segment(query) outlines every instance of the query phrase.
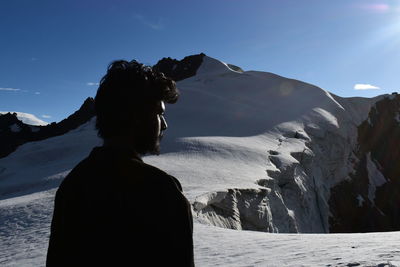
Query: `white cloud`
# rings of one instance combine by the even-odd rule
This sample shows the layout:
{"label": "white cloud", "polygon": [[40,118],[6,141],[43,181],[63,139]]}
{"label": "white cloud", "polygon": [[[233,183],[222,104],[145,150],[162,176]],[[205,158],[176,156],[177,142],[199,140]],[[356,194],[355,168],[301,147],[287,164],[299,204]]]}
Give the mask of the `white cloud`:
{"label": "white cloud", "polygon": [[88,82],[87,85],[90,86],[98,86],[99,84],[100,83],[92,82]]}
{"label": "white cloud", "polygon": [[161,18],[159,18],[157,22],[150,21],[142,15],[138,14],[134,14],[134,18],[144,25],[154,30],[162,30],[165,28],[165,24],[163,19]]}
{"label": "white cloud", "polygon": [[2,87],[1,86],[0,91],[21,91],[21,89],[13,88],[6,88]]}
{"label": "white cloud", "polygon": [[42,93],[38,92],[35,92],[35,95],[40,95]]}
{"label": "white cloud", "polygon": [[380,89],[382,88],[369,84],[355,84],[354,87],[355,90],[375,90]]}
{"label": "white cloud", "polygon": [[49,115],[43,115],[40,117],[47,119],[51,118],[51,116]]}

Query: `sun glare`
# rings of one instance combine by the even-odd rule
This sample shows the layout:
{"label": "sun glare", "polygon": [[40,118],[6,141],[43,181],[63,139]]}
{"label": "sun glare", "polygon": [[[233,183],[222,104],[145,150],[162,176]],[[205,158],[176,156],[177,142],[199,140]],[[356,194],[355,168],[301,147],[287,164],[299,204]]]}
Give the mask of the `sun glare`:
{"label": "sun glare", "polygon": [[371,4],[366,4],[359,7],[373,14],[385,16],[384,24],[380,23],[376,28],[377,30],[371,32],[370,40],[366,44],[368,49],[380,47],[382,52],[394,52],[391,50],[395,49],[398,50],[400,43],[400,0],[398,5],[392,4],[383,3]]}

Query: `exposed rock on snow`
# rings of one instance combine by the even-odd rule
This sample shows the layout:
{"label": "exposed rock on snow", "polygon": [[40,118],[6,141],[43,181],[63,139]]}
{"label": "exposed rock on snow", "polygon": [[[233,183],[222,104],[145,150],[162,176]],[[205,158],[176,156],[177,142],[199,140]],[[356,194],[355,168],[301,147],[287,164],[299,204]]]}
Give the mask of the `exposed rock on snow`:
{"label": "exposed rock on snow", "polygon": [[202,63],[203,57],[206,55],[202,53],[197,55],[188,56],[181,60],[172,59],[168,57],[169,58],[164,58],[160,60],[157,64],[153,66],[153,69],[164,73],[166,76],[178,81],[194,76]]}

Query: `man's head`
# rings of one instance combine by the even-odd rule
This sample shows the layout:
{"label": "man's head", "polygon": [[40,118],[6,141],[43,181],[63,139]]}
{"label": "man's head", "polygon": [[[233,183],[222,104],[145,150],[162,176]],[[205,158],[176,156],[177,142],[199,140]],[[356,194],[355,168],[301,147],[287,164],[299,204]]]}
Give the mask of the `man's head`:
{"label": "man's head", "polygon": [[177,101],[179,94],[174,81],[165,77],[163,73],[155,72],[149,67],[143,65],[134,60],[130,62],[123,60],[119,60],[111,63],[108,68],[107,73],[102,79],[95,98],[95,107],[97,118],[96,126],[99,134],[105,141],[118,138],[125,139],[129,138],[131,147],[139,154],[152,153],[159,154],[159,143],[162,136],[162,132],[167,128],[163,115],[165,109],[164,102],[169,103],[174,103]]}

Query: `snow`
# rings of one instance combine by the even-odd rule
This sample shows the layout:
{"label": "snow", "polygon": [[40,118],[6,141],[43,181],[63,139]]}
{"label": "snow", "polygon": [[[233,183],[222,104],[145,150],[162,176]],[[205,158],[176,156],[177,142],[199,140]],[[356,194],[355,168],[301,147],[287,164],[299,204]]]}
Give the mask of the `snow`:
{"label": "snow", "polygon": [[[201,196],[197,203],[205,211],[197,211],[202,218],[210,223],[223,227],[241,227],[237,222],[229,221],[212,209],[213,205],[231,206],[236,207],[233,213],[245,214],[249,220],[258,221],[260,213],[248,214],[246,210],[240,210],[241,203],[245,206],[257,204],[257,209],[264,213],[273,210],[269,216],[265,217],[265,229],[272,229],[277,232],[298,231],[303,232],[327,232],[328,226],[330,188],[341,181],[349,178],[349,173],[354,172],[354,164],[343,160],[351,157],[357,142],[357,125],[367,118],[369,109],[379,99],[345,98],[337,97],[322,89],[300,81],[285,78],[271,73],[252,71],[234,72],[223,62],[205,56],[203,63],[195,76],[177,83],[183,94],[178,103],[168,108],[167,117],[171,122],[164,144],[168,152],[176,152],[165,157],[166,162],[155,158],[152,163],[182,178],[182,182],[191,201],[196,201],[196,196]],[[250,190],[263,200],[249,197],[238,198],[244,190]],[[267,189],[266,193],[261,198],[259,189]],[[293,221],[294,227],[285,226],[288,221]],[[177,167],[179,161],[185,162]]]}
{"label": "snow", "polygon": [[35,115],[27,113],[22,112],[8,111],[0,111],[0,114],[5,114],[9,112],[11,113],[15,113],[17,114],[17,118],[26,124],[38,126],[43,125],[47,125],[48,123],[36,117]]}
{"label": "snow", "polygon": [[337,128],[339,128],[338,119],[329,112],[325,110],[320,108],[317,108],[313,110],[318,113],[323,117],[325,118],[328,123]]}
{"label": "snow", "polygon": [[214,74],[222,74],[231,72],[242,73],[237,71],[233,70],[225,63],[216,59],[207,56],[203,56],[203,61],[196,73],[196,76],[200,76],[200,75],[213,73]]}
{"label": "snow", "polygon": [[385,177],[384,176],[379,170],[376,165],[371,158],[371,152],[367,153],[367,167],[369,183],[368,192],[368,197],[372,204],[373,202],[374,204],[376,188],[380,186],[381,186],[387,182]]}
{"label": "snow", "polygon": [[[194,227],[194,234],[195,260],[196,266],[296,266],[352,266],[386,266],[390,263],[394,266],[400,266],[400,251],[397,247],[400,236],[399,232],[356,234],[277,234],[259,232],[230,230],[202,224],[195,220]],[[0,261],[0,266],[44,266],[55,189],[21,197],[0,201],[0,232],[1,236]]]}
{"label": "snow", "polygon": [[362,207],[365,200],[364,199],[361,195],[358,195],[357,198],[358,202],[358,206],[361,207]]}
{"label": "snow", "polygon": [[57,186],[71,168],[90,153],[92,147],[102,144],[101,143],[94,129],[94,119],[86,124],[64,135],[47,139],[43,141],[29,142],[17,148],[17,150],[5,158],[0,158],[0,200],[12,196],[35,192]]}
{"label": "snow", "polygon": [[369,111],[370,111],[372,107],[377,101],[381,100],[386,96],[384,95],[377,96],[373,98],[366,98],[358,97],[344,98],[334,95],[331,94],[345,109],[348,114],[353,118],[354,122],[358,125],[362,122],[368,118]]}
{"label": "snow", "polygon": [[[172,118],[171,123],[175,121],[179,122],[179,127],[175,127],[171,124],[169,132],[171,137],[216,136],[253,136],[265,133],[281,123],[297,121],[302,116],[308,114],[318,107],[333,114],[342,111],[341,104],[331,97],[327,97],[327,92],[317,87],[298,81],[284,78],[271,73],[253,71],[235,72],[226,67],[222,62],[205,57],[203,63],[199,69],[196,76],[177,82],[182,94],[181,99],[174,105],[168,108],[168,118]],[[294,89],[290,91],[284,89],[289,86]],[[213,65],[206,68],[205,65]]]}
{"label": "snow", "polygon": [[395,118],[396,121],[399,122],[400,122],[400,112],[397,112]]}
{"label": "snow", "polygon": [[[195,224],[195,233],[194,238],[199,241],[195,245],[196,249],[195,253],[198,266],[384,266],[389,263],[396,265],[400,264],[399,258],[400,250],[396,249],[400,233],[341,234],[320,235],[316,234],[274,234],[213,228],[200,224]],[[218,242],[219,246],[213,245]]]}
{"label": "snow", "polygon": [[[271,73],[248,71],[242,73],[233,71],[224,63],[206,56],[197,75],[177,83],[182,95],[175,105],[167,106],[166,115],[169,126],[162,144],[163,153],[159,156],[147,156],[143,160],[162,169],[178,178],[181,182],[186,196],[193,205],[194,223],[195,258],[197,266],[352,266],[376,266],[387,263],[400,264],[400,250],[395,249],[400,237],[399,233],[343,234],[297,234],[302,233],[326,233],[328,229],[329,208],[328,204],[330,187],[347,178],[354,165],[343,161],[354,156],[352,149],[356,141],[355,133],[357,124],[367,117],[369,108],[376,99],[356,101],[335,96],[318,87],[298,81],[281,77]],[[101,143],[94,130],[94,119],[79,128],[64,135],[22,145],[8,157],[0,159],[0,233],[2,245],[0,249],[0,266],[42,266],[45,260],[55,189],[73,166],[89,154],[91,148]],[[212,206],[230,207],[239,217],[224,217]],[[372,176],[377,170],[374,164],[370,169]],[[258,227],[258,231],[246,231],[251,227]],[[373,180],[375,187],[380,182]]]}

